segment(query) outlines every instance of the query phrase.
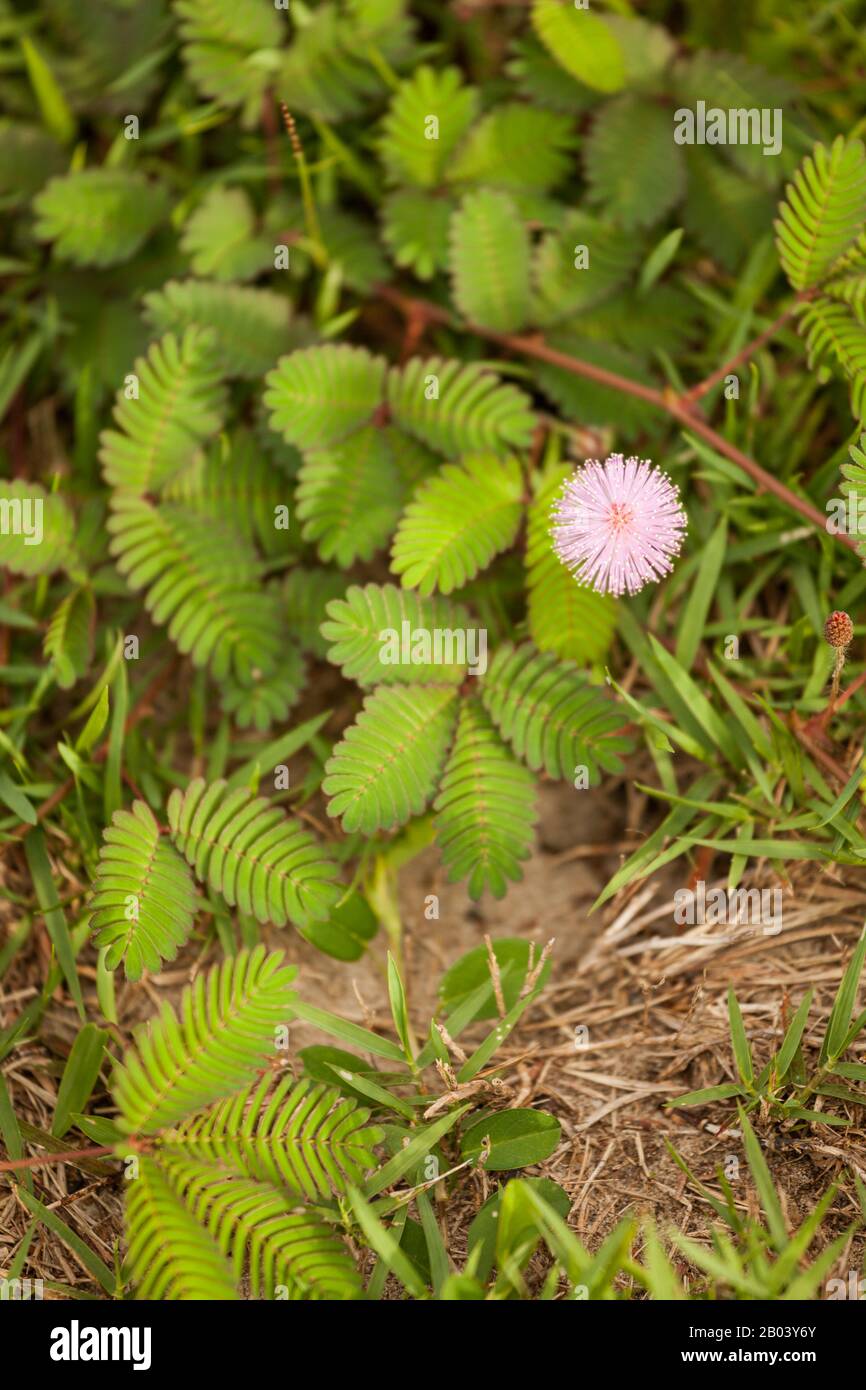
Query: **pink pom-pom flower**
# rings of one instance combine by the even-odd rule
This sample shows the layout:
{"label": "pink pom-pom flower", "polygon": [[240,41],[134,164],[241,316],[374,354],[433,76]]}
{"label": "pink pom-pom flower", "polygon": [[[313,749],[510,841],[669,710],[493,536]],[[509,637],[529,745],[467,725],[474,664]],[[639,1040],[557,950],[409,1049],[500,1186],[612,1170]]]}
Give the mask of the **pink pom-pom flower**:
{"label": "pink pom-pom flower", "polygon": [[647,460],[613,454],[603,462],[587,460],[566,483],[552,511],[554,552],[579,583],[591,586],[597,593],[636,594],[649,582],[657,581],[672,570],[672,557],[679,553],[688,523],[679,499],[679,491],[666,474]]}

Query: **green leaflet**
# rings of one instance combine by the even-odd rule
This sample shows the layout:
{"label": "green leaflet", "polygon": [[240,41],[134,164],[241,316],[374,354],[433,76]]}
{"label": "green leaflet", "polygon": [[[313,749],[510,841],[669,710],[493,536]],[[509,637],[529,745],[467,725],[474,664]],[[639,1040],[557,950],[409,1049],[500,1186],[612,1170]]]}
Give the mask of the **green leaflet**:
{"label": "green leaflet", "polygon": [[433,196],[422,190],[411,189],[395,192],[386,199],[383,206],[383,235],[398,266],[410,268],[421,280],[431,280],[436,272],[445,268],[448,262],[448,234],[453,205],[450,200]]}
{"label": "green leaflet", "polygon": [[381,687],[365,698],[363,710],[337,746],[327,764],[323,790],[330,798],[327,814],[341,817],[345,831],[361,830],[365,834],[401,825],[424,809],[433,796],[436,780],[444,761],[454,724],[456,695],[452,687]]}
{"label": "green leaflet", "polygon": [[815,367],[828,360],[840,367],[850,386],[852,415],[862,423],[866,418],[866,325],[845,305],[821,298],[805,307],[799,317],[798,326],[806,341],[810,367]]}
{"label": "green leaflet", "polygon": [[383,1141],[383,1131],[377,1126],[368,1126],[369,1112],[333,1088],[306,1080],[296,1083],[290,1075],[282,1078],[275,1087],[270,1075],[207,1110],[192,1115],[161,1138],[156,1152],[162,1157],[194,1159],[231,1168],[243,1176],[285,1187],[310,1201],[346,1192],[350,1184],[362,1182],[376,1163],[374,1148]]}
{"label": "green leaflet", "polygon": [[95,603],[92,590],[86,586],[71,590],[61,602],[51,619],[43,643],[44,654],[52,663],[58,684],[62,689],[69,689],[84,675],[91,659],[93,643],[93,630],[95,619]]}
{"label": "green leaflet", "polygon": [[0,568],[6,568],[13,574],[32,576],[74,567],[76,560],[73,544],[73,515],[60,495],[47,493],[39,483],[0,479],[0,513],[3,523],[0,533]]}
{"label": "green leaflet", "polygon": [[188,1208],[162,1168],[151,1158],[144,1156],[139,1160],[136,1180],[129,1183],[126,1192],[125,1221],[128,1245],[128,1258],[139,1296],[147,1300],[204,1300],[233,1301],[239,1296],[232,1272],[214,1237]]}
{"label": "green leaflet", "polygon": [[[467,671],[466,630],[470,623],[468,610],[437,596],[424,597],[391,584],[367,586],[351,586],[342,597],[327,603],[327,620],[321,624],[321,635],[326,646],[328,660],[341,667],[344,676],[362,686],[394,684],[461,683]],[[428,633],[434,643],[437,630],[441,635],[441,656],[451,658],[437,663],[419,660]]]}
{"label": "green leaflet", "polygon": [[340,895],[335,862],[301,823],[286,815],[282,809],[242,788],[230,791],[223,779],[208,786],[202,778],[192,780],[185,792],[173,791],[168,802],[169,827],[174,843],[192,867],[198,879],[223,896],[228,904],[253,915],[260,922],[283,926],[290,920],[303,927],[311,920],[325,919]]}
{"label": "green leaflet", "polygon": [[559,185],[568,174],[573,164],[574,137],[571,120],[531,105],[515,102],[494,107],[473,129],[446,172],[449,183],[479,185],[524,193],[528,191],[543,193]]}
{"label": "green leaflet", "polygon": [[588,10],[577,10],[556,0],[533,0],[532,23],[539,38],[558,63],[575,78],[594,90],[605,93],[616,92],[624,85],[625,68],[620,44],[604,20]]}
{"label": "green leaflet", "polygon": [[[381,102],[386,94],[386,87],[381,77],[365,56],[370,44],[381,43],[375,23],[368,30],[331,4],[324,4],[317,9],[314,22],[296,29],[292,43],[278,67],[276,90],[277,96],[291,105],[292,110],[305,112],[320,121],[339,121],[359,115],[371,101]],[[396,38],[393,29],[382,44],[384,57],[391,62],[404,56],[406,35],[400,30],[399,17]]]}
{"label": "green leaflet", "polygon": [[536,108],[546,107],[567,114],[581,114],[592,107],[598,99],[593,90],[570,75],[533,35],[515,37],[511,45],[512,57],[507,66],[508,74],[516,83],[521,95]]}
{"label": "green leaflet", "polygon": [[346,594],[346,577],[336,570],[321,568],[311,569],[296,565],[290,572],[283,589],[287,629],[303,650],[323,659],[328,655],[328,638],[320,631],[327,618],[331,603]]}
{"label": "green leaflet", "polygon": [[685,166],[681,147],[672,144],[670,112],[666,108],[628,94],[608,103],[597,117],[585,147],[586,174],[591,187],[590,201],[603,207],[604,213],[626,230],[655,224],[680,200],[685,190]]}
{"label": "green leaflet", "polygon": [[244,1267],[248,1267],[252,1297],[263,1298],[287,1297],[292,1300],[347,1301],[361,1296],[361,1281],[351,1256],[339,1236],[325,1222],[307,1210],[296,1212],[291,1196],[271,1183],[235,1177],[209,1164],[165,1158],[162,1170],[201,1230],[214,1231],[219,1248],[236,1283]]}
{"label": "green leaflet", "polygon": [[253,674],[250,683],[238,680],[230,674],[224,680],[221,695],[222,710],[231,715],[239,728],[255,727],[259,732],[266,732],[273,724],[285,721],[289,712],[299,700],[305,683],[305,665],[297,648],[288,642],[282,649],[279,668],[266,674]]}
{"label": "green leaflet", "polygon": [[768,189],[774,189],[782,178],[790,174],[796,155],[799,118],[796,105],[798,94],[796,81],[767,70],[738,53],[716,53],[698,50],[677,61],[673,71],[677,106],[693,107],[712,90],[712,105],[727,112],[733,109],[783,110],[784,114],[784,133],[780,127],[781,148],[769,157],[764,155],[762,143],[743,140],[719,146],[716,156],[741,169],[751,180]]}
{"label": "green leaflet", "polygon": [[186,222],[181,241],[182,248],[189,257],[191,268],[196,275],[226,282],[241,281],[253,278],[265,268],[273,265],[273,248],[270,238],[256,232],[255,213],[247,196],[242,189],[214,186]]}
{"label": "green leaflet", "polygon": [[478,109],[478,94],[473,88],[464,86],[458,69],[449,68],[439,71],[424,65],[410,78],[402,82],[394,95],[388,112],[383,121],[380,139],[380,151],[386,170],[393,181],[428,188],[435,186],[443,176],[453,149],[469,127]]}
{"label": "green leaflet", "polygon": [[208,331],[190,325],[179,339],[171,332],[151,345],[146,358],[137,359],[132,376],[118,392],[113,415],[119,430],[105,430],[100,437],[100,457],[108,484],[129,494],[141,494],[160,487],[187,463],[199,444],[219,430],[226,408],[226,395],[219,364],[214,353],[214,339]]}
{"label": "green leaflet", "polygon": [[386,366],[385,361],[360,348],[328,345],[298,351],[282,359],[266,378],[265,404],[270,411],[271,428],[301,449],[330,447],[370,420],[382,398]]}
{"label": "green leaflet", "polygon": [[247,686],[261,675],[274,669],[281,651],[279,610],[275,593],[260,590],[261,564],[251,545],[232,527],[207,516],[201,516],[174,502],[157,506],[122,491],[114,495],[108,528],[113,538],[109,547],[132,590],[146,589],[145,605],[156,623],[166,624],[170,638],[198,665],[208,665],[218,680],[231,675]]}
{"label": "green leaflet", "polygon": [[777,245],[782,266],[794,289],[801,290],[817,283],[861,234],[866,213],[866,151],[861,141],[838,136],[829,150],[819,143],[805,160],[786,190],[785,201],[780,204],[776,223]]}
{"label": "green leaflet", "polygon": [[174,0],[183,42],[183,58],[192,82],[202,93],[230,106],[242,107],[242,122],[248,126],[259,112],[261,98],[268,81],[268,69],[247,61],[254,50],[273,49],[280,44],[283,32],[278,11],[247,0]]}
{"label": "green leaflet", "polygon": [[186,39],[234,47],[242,51],[277,46],[282,34],[279,14],[269,9],[264,10],[252,0],[175,0],[175,8],[181,21],[181,30]]}
{"label": "green leaflet", "polygon": [[609,595],[596,594],[591,588],[578,584],[553,551],[550,538],[551,509],[563,483],[573,470],[567,466],[559,466],[550,470],[541,483],[529,511],[525,560],[529,633],[539,651],[549,651],[564,659],[584,663],[600,660],[608,651],[616,626],[618,602]]}
{"label": "green leaflet", "polygon": [[36,198],[34,205],[38,218],[35,232],[42,240],[53,241],[57,258],[83,266],[106,266],[129,260],[166,215],[168,203],[164,189],[136,173],[106,169],[92,169],[54,177]]}
{"label": "green leaflet", "polygon": [[388,401],[394,421],[431,448],[452,458],[460,454],[490,450],[500,456],[527,447],[531,440],[535,421],[529,398],[515,387],[501,383],[497,376],[479,365],[434,357],[425,360],[414,357],[404,368],[392,368],[388,374],[387,387]]}
{"label": "green leaflet", "polygon": [[537,652],[529,642],[519,647],[504,643],[498,647],[481,689],[484,705],[503,737],[534,771],[544,768],[552,778],[574,778],[582,767],[594,781],[602,770],[612,772],[621,766],[619,754],[628,747],[628,740],[616,734],[623,724],[622,715],[603,690],[589,684],[571,663],[558,662],[552,654]]}
{"label": "green leaflet", "polygon": [[396,458],[397,431],[367,425],[361,428],[335,448],[307,451],[300,473],[295,497],[297,516],[303,523],[303,540],[317,542],[318,555],[324,561],[334,561],[346,569],[356,560],[370,560],[374,553],[386,545],[399,516],[405,490],[403,477]]}
{"label": "green leaflet", "polygon": [[458,464],[448,464],[420,487],[401,519],[393,543],[391,568],[405,587],[417,587],[422,596],[438,590],[446,594],[463,587],[514,541],[522,515],[523,478],[518,460],[479,454],[466,457]]}
{"label": "green leaflet", "polygon": [[465,195],[450,224],[450,263],[453,299],[465,319],[500,332],[512,332],[522,327],[529,315],[530,301],[530,240],[512,200],[505,195],[487,189]]}
{"label": "green leaflet", "polygon": [[115,1074],[112,1091],[119,1110],[119,1127],[129,1134],[154,1134],[182,1120],[189,1113],[224,1098],[254,1080],[264,1058],[274,1051],[275,1029],[284,1026],[291,1015],[295,969],[283,966],[281,952],[268,953],[259,945],[251,952],[243,951],[197,979],[183,993],[178,1014],[165,1002],[158,1017],[135,1031],[135,1046],[127,1051]]}
{"label": "green leaflet", "polygon": [[487,887],[496,899],[504,896],[509,882],[521,879],[520,861],[529,857],[534,836],[535,806],[533,777],[516,759],[500,739],[486,714],[477,702],[466,701],[461,711],[454,745],[445,768],[434,805],[436,835],[449,881],[468,878],[467,890],[471,899],[479,899]]}
{"label": "green leaflet", "polygon": [[181,335],[192,323],[209,331],[214,352],[225,374],[251,378],[261,377],[287,349],[301,344],[303,329],[293,322],[290,302],[284,297],[269,290],[192,279],[168,281],[160,290],[144,295],[145,316],[157,332]]}
{"label": "green leaflet", "polygon": [[772,199],[768,193],[719,160],[707,159],[701,149],[689,148],[685,151],[688,180],[687,193],[681,214],[684,227],[698,239],[708,254],[716,256],[727,269],[732,270],[742,261],[758,239],[766,234],[773,209]]}
{"label": "green leaflet", "polygon": [[143,801],[134,801],[132,811],[116,810],[110,826],[104,831],[96,877],[89,897],[90,926],[96,946],[106,948],[105,965],[112,971],[122,962],[128,979],[137,981],[145,971],[155,972],[174,957],[192,929],[195,912],[195,892],[192,876],[182,858],[168,841],[161,837],[155,817]]}
{"label": "green leaflet", "polygon": [[187,464],[163,486],[162,495],[166,502],[179,503],[193,515],[209,519],[219,527],[237,529],[249,544],[256,543],[266,554],[281,556],[298,545],[291,529],[291,484],[282,470],[273,466],[252,434],[242,427],[230,435],[224,433],[205,450],[195,452]]}
{"label": "green leaflet", "polygon": [[608,222],[582,211],[577,211],[564,216],[557,230],[542,237],[534,253],[534,274],[537,296],[536,318],[543,324],[557,322],[582,312],[610,297],[634,272],[641,258],[641,248],[635,238]]}

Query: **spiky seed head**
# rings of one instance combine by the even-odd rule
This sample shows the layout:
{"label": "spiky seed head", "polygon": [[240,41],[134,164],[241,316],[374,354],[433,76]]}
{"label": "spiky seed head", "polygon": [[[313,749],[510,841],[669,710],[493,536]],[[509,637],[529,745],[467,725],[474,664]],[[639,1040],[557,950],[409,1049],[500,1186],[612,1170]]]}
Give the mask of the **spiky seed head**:
{"label": "spiky seed head", "polygon": [[854,629],[852,621],[848,614],[842,611],[833,611],[824,624],[824,635],[826,640],[834,649],[845,649],[851,642],[854,635]]}

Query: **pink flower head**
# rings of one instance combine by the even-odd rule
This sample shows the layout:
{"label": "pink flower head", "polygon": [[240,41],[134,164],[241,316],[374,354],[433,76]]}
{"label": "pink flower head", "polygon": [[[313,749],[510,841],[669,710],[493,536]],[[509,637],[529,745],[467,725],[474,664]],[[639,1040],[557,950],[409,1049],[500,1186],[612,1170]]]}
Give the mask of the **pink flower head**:
{"label": "pink flower head", "polygon": [[679,553],[687,526],[687,517],[680,504],[678,489],[667,475],[648,461],[613,453],[602,463],[590,459],[568,479],[554,508],[553,549],[579,583],[590,585],[597,593],[633,594],[672,571],[671,557]]}

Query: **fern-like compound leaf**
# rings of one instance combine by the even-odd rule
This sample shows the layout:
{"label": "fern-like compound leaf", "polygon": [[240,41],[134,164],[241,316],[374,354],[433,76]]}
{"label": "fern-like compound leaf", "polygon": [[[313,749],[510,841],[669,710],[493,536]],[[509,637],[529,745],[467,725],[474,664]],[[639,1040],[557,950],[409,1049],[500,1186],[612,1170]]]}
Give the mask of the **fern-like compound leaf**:
{"label": "fern-like compound leaf", "polygon": [[456,736],[434,804],[436,835],[449,881],[467,878],[469,896],[476,901],[488,888],[495,898],[504,897],[509,881],[517,881],[523,876],[519,863],[530,855],[536,816],[534,801],[535,780],[501,740],[489,718],[477,701],[466,701],[462,707]]}
{"label": "fern-like compound leaf", "polygon": [[242,788],[230,792],[224,779],[208,785],[202,778],[194,779],[184,793],[175,788],[168,801],[168,819],[173,842],[192,867],[198,879],[220,894],[231,907],[235,905],[261,922],[283,927],[289,920],[303,926],[311,920],[323,920],[340,895],[336,863],[300,822],[286,815],[282,809]]}
{"label": "fern-like compound leaf", "polygon": [[866,434],[862,434],[857,445],[849,446],[850,461],[843,464],[841,470],[843,481],[841,485],[842,495],[848,498],[848,505],[853,509],[858,521],[857,536],[858,553],[866,559],[866,523],[860,518],[866,516]]}
{"label": "fern-like compound leaf", "polygon": [[537,108],[549,108],[555,111],[579,116],[593,107],[598,99],[592,89],[579,82],[564,70],[534,35],[519,36],[512,41],[510,50],[513,55],[505,70],[513,80],[521,96]]}
{"label": "fern-like compound leaf", "polygon": [[573,778],[582,767],[595,783],[600,771],[621,772],[620,753],[628,749],[629,740],[617,734],[623,723],[622,716],[604,691],[590,684],[572,663],[559,662],[552,653],[539,653],[530,642],[517,647],[509,643],[499,646],[481,688],[484,704],[502,736],[510,743],[517,755],[536,771],[543,769],[553,778]]}
{"label": "fern-like compound leaf", "polygon": [[231,715],[236,725],[241,728],[253,727],[263,733],[275,723],[283,721],[300,698],[305,682],[305,666],[299,650],[287,641],[282,647],[279,667],[267,674],[254,675],[249,683],[238,681],[230,675],[221,682],[221,704],[224,711]]}
{"label": "fern-like compound leaf", "polygon": [[373,356],[363,348],[329,344],[298,351],[282,358],[268,376],[264,401],[270,412],[270,427],[300,449],[327,448],[338,443],[362,425],[368,423],[382,400],[386,367],[384,359]]}
{"label": "fern-like compound leaf", "polygon": [[133,590],[146,589],[145,605],[156,623],[167,625],[170,638],[196,665],[209,665],[217,681],[231,674],[244,685],[275,669],[281,651],[281,622],[276,592],[261,588],[261,563],[240,531],[176,503],[154,505],[144,499],[116,491],[107,527],[113,536],[110,547],[119,569]]}
{"label": "fern-like compound leaf", "polygon": [[353,726],[349,727],[327,763],[323,791],[329,796],[328,815],[342,818],[343,828],[348,832],[359,830],[365,835],[403,825],[414,815],[420,814],[431,800],[448,748],[455,719],[457,695],[453,687],[443,686],[381,687],[365,698],[364,707]]}
{"label": "fern-like compound leaf", "polygon": [[453,298],[462,315],[471,322],[498,332],[511,332],[524,326],[530,310],[530,249],[528,233],[512,200],[505,194],[487,188],[466,196],[452,218],[450,230],[450,262]]}
{"label": "fern-like compound leaf", "polygon": [[452,200],[434,196],[423,190],[408,189],[396,192],[386,199],[383,208],[383,236],[398,266],[410,268],[419,279],[430,280],[437,272],[445,269],[448,262],[448,234],[453,205]]}
{"label": "fern-like compound leaf", "polygon": [[590,202],[601,205],[605,215],[624,228],[631,229],[653,225],[678,203],[685,190],[685,164],[681,147],[672,143],[670,111],[647,99],[626,95],[606,104],[595,120],[585,147],[585,166],[590,189]]}
{"label": "fern-like compound leaf", "polygon": [[558,322],[584,312],[612,295],[631,275],[640,260],[641,250],[635,238],[609,223],[582,211],[564,216],[560,227],[542,238],[536,250],[534,268],[538,303],[536,319],[544,324]]}
{"label": "fern-like compound leaf", "polygon": [[289,104],[294,111],[307,113],[324,121],[335,122],[358,116],[371,101],[380,101],[384,90],[381,77],[366,57],[372,38],[359,34],[357,26],[333,4],[325,3],[316,8],[315,22],[297,29],[293,43],[284,56],[277,73],[276,92],[278,97]]}
{"label": "fern-like compound leaf", "polygon": [[254,0],[174,0],[174,8],[180,21],[181,33],[186,40],[232,46],[242,51],[276,47],[283,33],[279,13],[269,6],[263,7]]}
{"label": "fern-like compound leaf", "polygon": [[824,284],[823,289],[827,297],[846,303],[860,321],[866,322],[866,269],[858,266],[835,277]]}
{"label": "fern-like compound leaf", "polygon": [[617,602],[612,596],[599,594],[590,588],[578,584],[553,551],[550,536],[552,504],[571,468],[557,466],[543,479],[529,510],[526,552],[527,615],[530,635],[539,651],[549,651],[561,658],[584,664],[602,659],[610,647],[617,621]]}
{"label": "fern-like compound leaf", "polygon": [[861,140],[847,140],[839,135],[829,149],[820,144],[806,157],[786,190],[785,201],[780,204],[776,223],[777,247],[783,268],[793,288],[801,291],[819,282],[860,235],[866,218],[866,151]]}
{"label": "fern-like compound leaf", "polygon": [[571,166],[574,141],[572,122],[563,116],[520,102],[511,102],[495,107],[472,130],[446,171],[448,183],[481,185],[521,193],[531,192],[544,193],[556,187],[567,175]]}
{"label": "fern-like compound leaf", "polygon": [[125,1186],[125,1223],[127,1238],[127,1260],[137,1297],[149,1301],[233,1301],[240,1297],[231,1266],[214,1237],[185,1202],[181,1193],[161,1166],[149,1156],[138,1157],[137,1177]]}
{"label": "fern-like compound leaf", "polygon": [[666,28],[659,24],[654,24],[636,16],[610,13],[603,16],[603,22],[619,44],[626,76],[626,85],[632,90],[659,90],[660,82],[677,51],[676,42]]}
{"label": "fern-like compound leaf", "polygon": [[166,215],[168,206],[165,190],[136,173],[114,169],[94,169],[70,173],[52,179],[33,202],[37,215],[36,234],[41,240],[52,241],[57,258],[82,266],[108,266],[129,260]]}
{"label": "fern-like compound leaf", "polygon": [[343,596],[327,604],[327,620],[321,624],[322,639],[333,644],[327,652],[328,660],[341,667],[344,677],[364,686],[399,684],[461,683],[467,672],[467,631],[470,619],[467,610],[437,596],[425,597],[390,584],[382,585],[351,586]]}
{"label": "fern-like compound leaf", "polygon": [[587,10],[579,10],[558,0],[534,0],[531,18],[536,34],[557,62],[570,74],[588,87],[603,93],[612,93],[621,89],[627,79],[621,46],[603,19]]}
{"label": "fern-like compound leaf", "polygon": [[504,384],[483,366],[433,357],[425,360],[414,358],[403,367],[392,368],[388,375],[388,400],[394,420],[431,448],[452,458],[459,454],[490,451],[501,456],[529,446],[536,423],[528,397],[514,386]]}
{"label": "fern-like compound leaf", "polygon": [[0,568],[27,577],[75,567],[75,554],[73,545],[74,525],[72,514],[63,499],[55,494],[48,494],[40,484],[19,479],[10,480],[0,479]]}
{"label": "fern-like compound leaf", "polygon": [[135,1031],[135,1045],[127,1051],[113,1078],[113,1095],[119,1111],[118,1126],[129,1134],[154,1134],[252,1083],[267,1058],[274,1055],[275,1031],[288,1023],[295,994],[291,986],[296,970],[284,966],[282,952],[267,953],[262,945],[226,960],[184,990],[178,1016],[167,1002],[157,1017]]}
{"label": "fern-like compound leaf", "polygon": [[478,110],[479,94],[474,88],[464,86],[458,68],[446,68],[439,71],[425,65],[398,86],[383,122],[380,149],[385,168],[394,182],[426,188],[435,187],[442,179],[454,149],[471,124]]}
{"label": "fern-like compound leaf", "polygon": [[302,650],[322,659],[328,655],[328,640],[320,630],[328,615],[330,602],[343,597],[346,590],[346,578],[339,571],[322,568],[311,569],[303,566],[295,566],[289,573],[283,588],[286,623],[289,632]]}
{"label": "fern-like compound leaf", "polygon": [[317,542],[318,554],[323,561],[334,561],[343,568],[348,568],[357,560],[367,561],[387,543],[399,516],[404,494],[403,481],[391,439],[397,432],[370,425],[362,427],[337,448],[308,452],[299,475],[296,497],[297,516],[303,523],[303,540]]}
{"label": "fern-like compound leaf", "polygon": [[337,1088],[306,1080],[296,1083],[292,1076],[282,1078],[275,1089],[268,1075],[262,1081],[188,1119],[162,1137],[159,1152],[216,1164],[241,1177],[270,1182],[312,1201],[347,1192],[348,1185],[361,1183],[376,1163],[375,1147],[383,1142],[384,1132],[377,1126],[368,1126],[369,1112],[351,1099],[343,1098]]}
{"label": "fern-like compound leaf", "polygon": [[[729,113],[747,111],[746,126],[737,128],[738,138],[720,146],[719,154],[746,174],[749,179],[770,190],[776,188],[782,179],[790,176],[796,163],[795,142],[783,138],[782,125],[778,125],[779,149],[769,150],[755,132],[754,113],[788,112],[798,96],[797,86],[777,72],[772,73],[741,55],[698,49],[677,63],[673,73],[676,107],[694,107],[712,91],[712,106]],[[670,42],[670,36],[662,29],[666,41]],[[613,22],[619,25],[628,22],[618,19]]]}
{"label": "fern-like compound leaf", "polygon": [[182,250],[189,256],[191,267],[196,275],[230,283],[253,278],[273,263],[273,246],[269,238],[257,232],[254,209],[246,193],[241,189],[217,185],[211,189],[186,222],[181,240]]}
{"label": "fern-like compound leaf", "polygon": [[279,13],[271,6],[263,6],[255,0],[174,0],[183,40],[183,57],[193,84],[207,96],[219,99],[222,105],[242,107],[242,122],[248,126],[259,113],[261,98],[268,81],[268,67],[248,61],[254,51],[268,52],[278,48],[283,36]]}
{"label": "fern-like compound leaf", "polygon": [[681,215],[684,227],[695,236],[708,253],[730,270],[735,269],[765,232],[773,213],[773,200],[768,192],[718,160],[708,158],[700,147],[686,148],[687,194]]}
{"label": "fern-like compound leaf", "polygon": [[210,332],[214,353],[224,374],[249,378],[261,378],[279,356],[303,342],[304,327],[291,323],[291,304],[287,298],[271,291],[200,280],[170,280],[158,290],[144,296],[145,317],[158,333],[172,332],[180,337],[192,324]]}
{"label": "fern-like compound leaf", "polygon": [[805,338],[811,368],[828,361],[840,367],[850,385],[852,414],[861,422],[866,421],[866,322],[845,304],[821,297],[806,306],[800,315],[798,327]]}
{"label": "fern-like compound leaf", "polygon": [[208,1163],[172,1158],[164,1160],[164,1168],[173,1186],[196,1221],[211,1234],[231,1266],[236,1283],[247,1272],[253,1298],[346,1301],[361,1297],[361,1279],[348,1251],[339,1236],[319,1218],[307,1211],[298,1211],[292,1195],[268,1182],[228,1176]]}
{"label": "fern-like compound leaf", "polygon": [[179,853],[160,832],[158,824],[146,803],[136,800],[131,811],[117,810],[103,836],[96,877],[89,899],[90,925],[97,946],[106,948],[105,966],[114,971],[122,961],[129,980],[138,980],[145,971],[157,972],[164,962],[174,959],[192,929],[195,912],[195,888],[190,870]]}
{"label": "fern-like compound leaf", "polygon": [[438,590],[446,594],[460,588],[490,564],[494,557],[513,543],[522,517],[523,478],[519,462],[514,458],[499,459],[494,455],[479,454],[465,457],[460,464],[444,464],[439,473],[423,483],[403,515],[394,540],[391,569],[401,576],[404,587],[417,588],[424,596]]}
{"label": "fern-like compound leaf", "polygon": [[146,358],[137,359],[131,378],[118,393],[113,415],[119,429],[102,432],[100,456],[109,486],[137,495],[156,490],[193,457],[201,442],[218,432],[225,413],[225,391],[211,333],[191,325],[179,340],[170,332],[150,347]]}
{"label": "fern-like compound leaf", "polygon": [[46,658],[51,661],[57,683],[63,689],[70,689],[84,674],[91,660],[95,614],[95,602],[92,589],[85,585],[74,589],[62,599],[51,619],[43,643],[43,651]]}
{"label": "fern-like compound leaf", "polygon": [[165,501],[181,503],[193,513],[211,519],[221,527],[238,529],[248,541],[254,542],[270,555],[282,555],[297,543],[290,526],[291,485],[282,470],[274,467],[253,435],[242,427],[231,436],[223,434],[204,451],[197,452],[188,464],[163,487],[162,496]]}

